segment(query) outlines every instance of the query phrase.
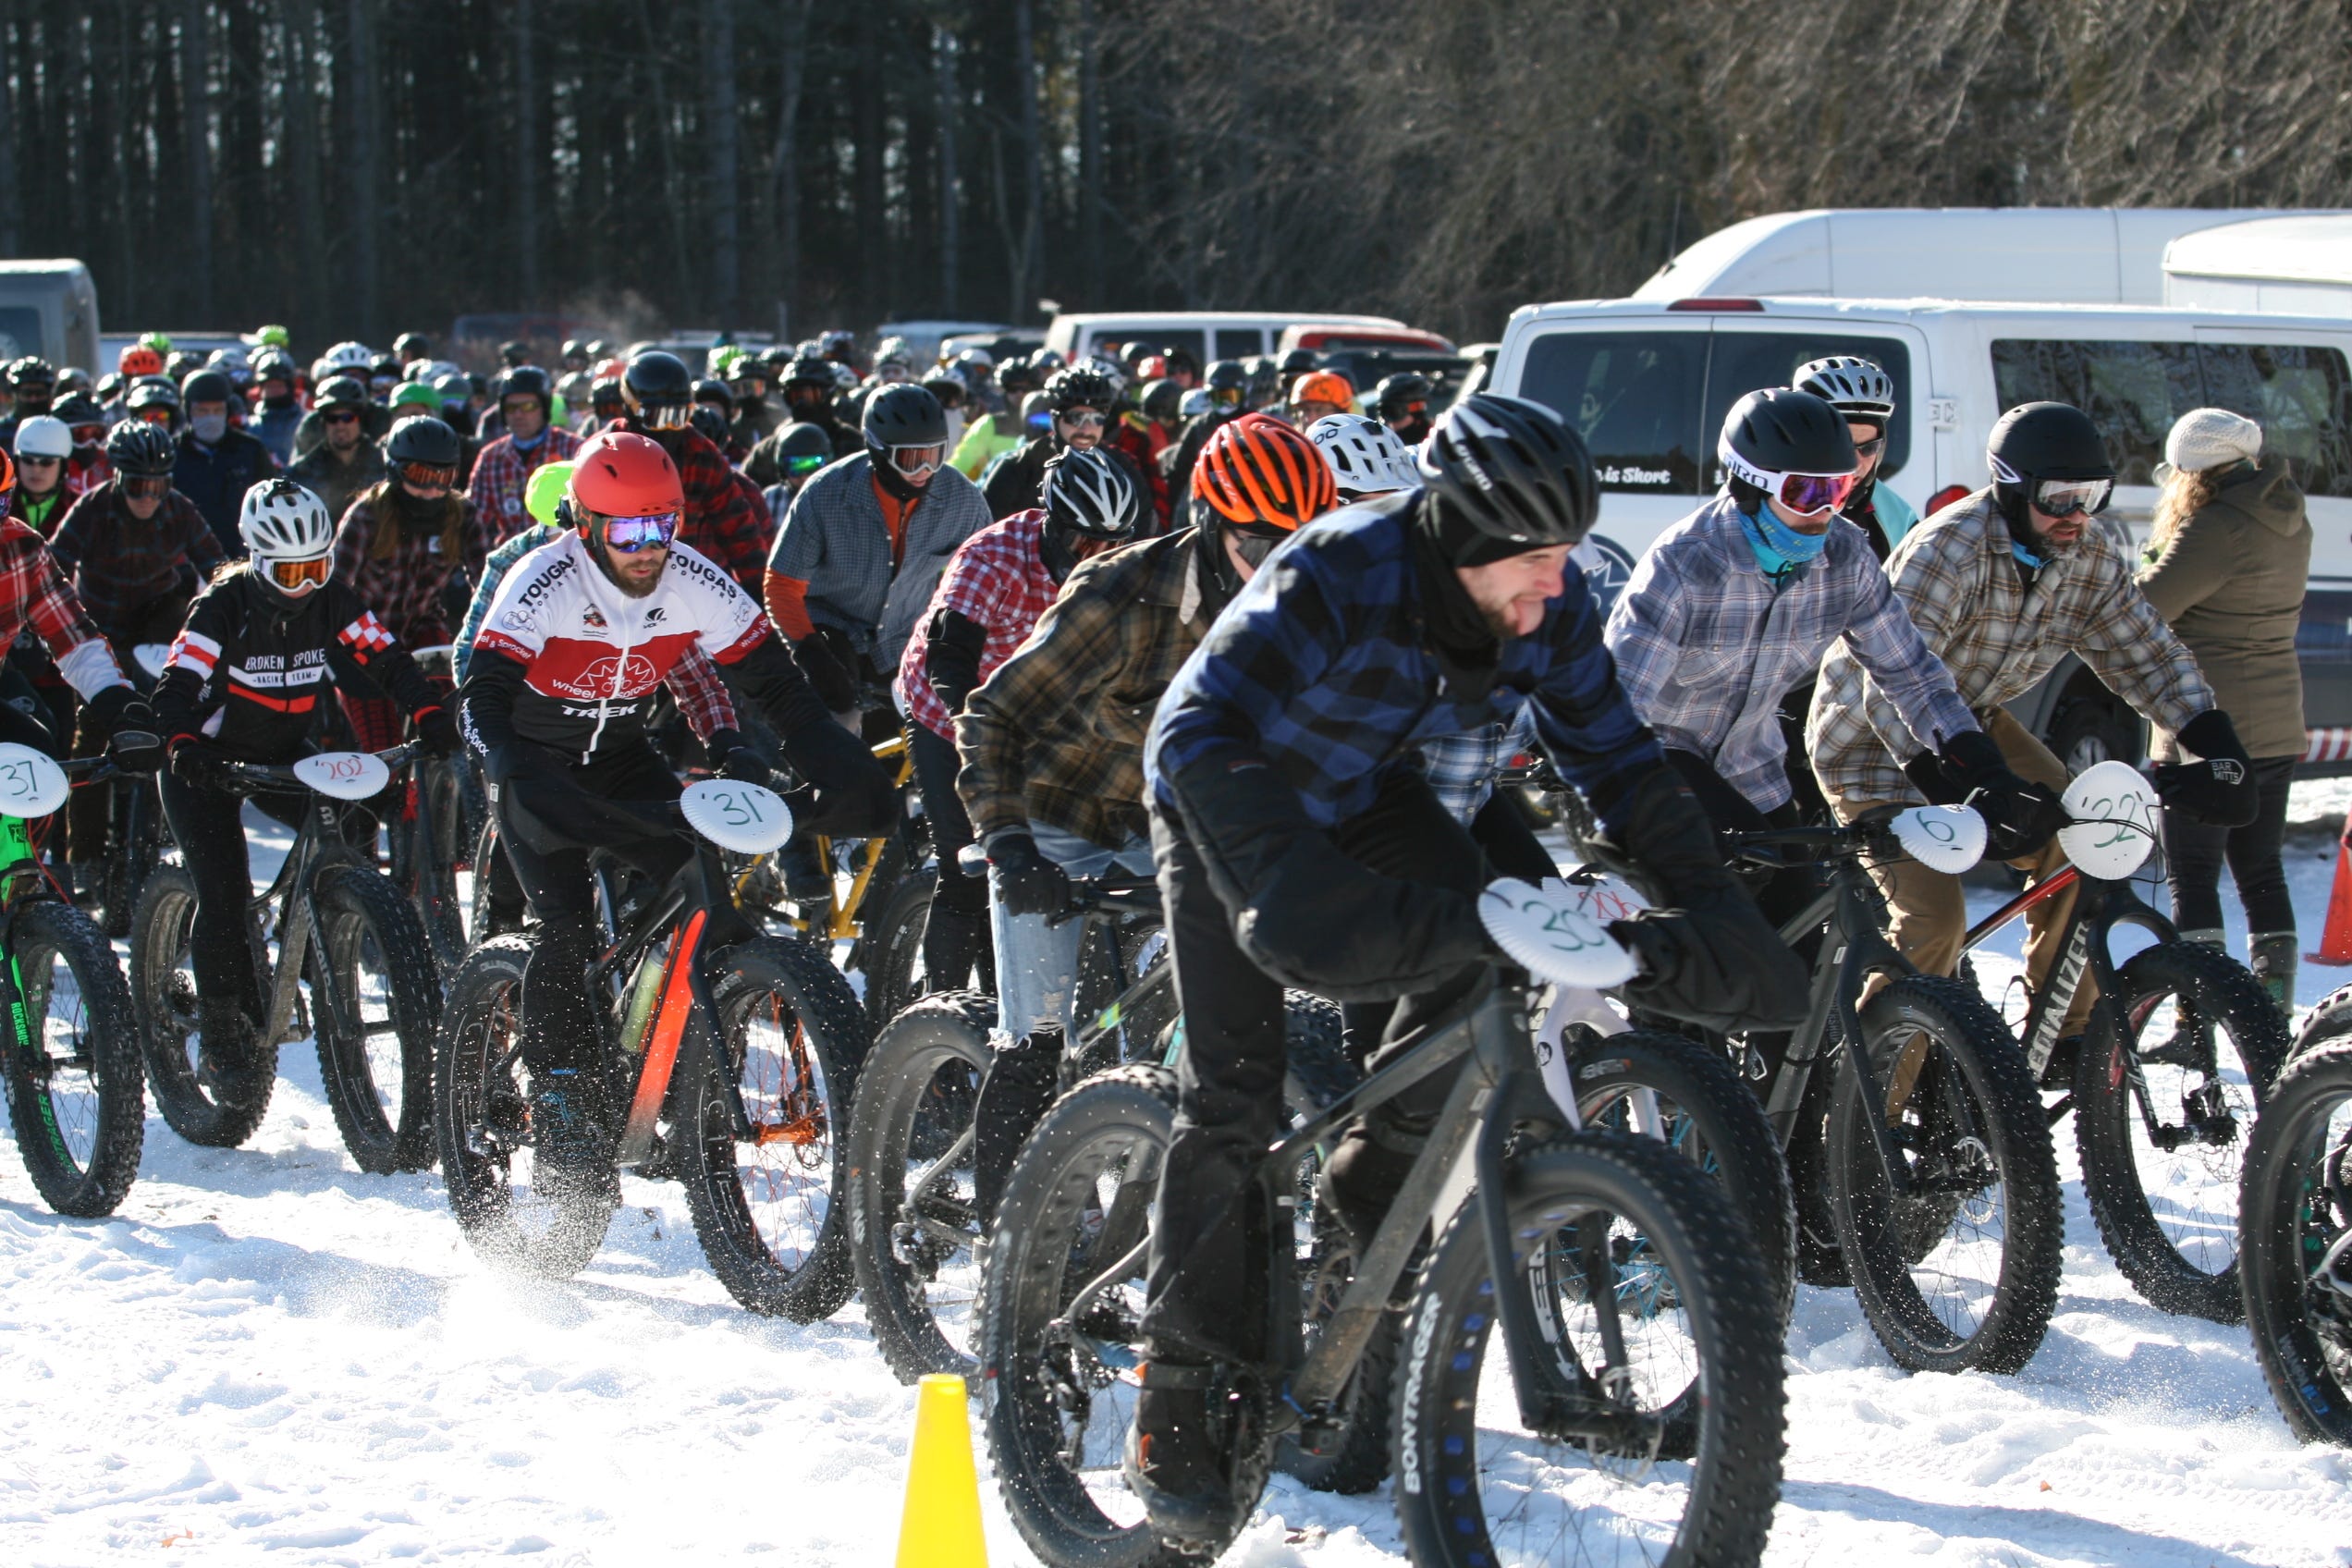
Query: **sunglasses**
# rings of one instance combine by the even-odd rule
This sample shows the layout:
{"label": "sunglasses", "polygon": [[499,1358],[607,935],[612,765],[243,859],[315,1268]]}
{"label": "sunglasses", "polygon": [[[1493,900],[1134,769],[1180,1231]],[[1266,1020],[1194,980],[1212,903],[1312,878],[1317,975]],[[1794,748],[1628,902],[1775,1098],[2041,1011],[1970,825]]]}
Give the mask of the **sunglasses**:
{"label": "sunglasses", "polygon": [[126,474],[122,480],[124,494],[133,499],[161,498],[169,493],[171,486],[170,475],[138,476]]}
{"label": "sunglasses", "polygon": [[322,410],[321,417],[323,423],[330,424],[345,424],[358,422],[361,416],[357,410],[340,409],[332,410]]}
{"label": "sunglasses", "polygon": [[1057,414],[1058,418],[1073,428],[1084,429],[1103,427],[1107,422],[1107,416],[1102,412],[1091,410],[1078,410]]}
{"label": "sunglasses", "polygon": [[279,588],[290,592],[308,587],[325,586],[331,574],[332,557],[322,556],[300,559],[257,557],[267,569],[271,581]]}
{"label": "sunglasses", "polygon": [[19,467],[42,466],[45,467],[60,465],[64,459],[60,458],[19,453],[17,459]]}
{"label": "sunglasses", "polygon": [[935,444],[921,446],[900,446],[890,447],[890,461],[899,472],[911,478],[927,476],[941,467],[945,457],[944,446]]}
{"label": "sunglasses", "polygon": [[1867,460],[1883,451],[1887,443],[1887,437],[1882,435],[1869,440],[1855,443],[1858,460]]}
{"label": "sunglasses", "polygon": [[630,518],[610,517],[606,521],[605,538],[607,547],[620,554],[635,554],[649,548],[667,550],[673,540],[680,520],[680,513],[671,512]]}
{"label": "sunglasses", "polygon": [[1782,476],[1777,495],[1782,505],[1800,515],[1810,515],[1833,508],[1843,503],[1852,492],[1856,482],[1854,473],[1833,475],[1789,474]]}
{"label": "sunglasses", "polygon": [[2039,486],[2034,500],[2035,507],[2052,518],[2063,518],[2084,514],[2095,514],[2104,509],[2112,496],[2113,480],[2100,480],[2046,481]]}
{"label": "sunglasses", "polygon": [[420,490],[430,489],[447,490],[455,484],[458,470],[452,465],[436,465],[412,461],[399,465],[399,475],[405,483]]}
{"label": "sunglasses", "polygon": [[796,477],[813,474],[826,465],[827,459],[822,456],[810,455],[787,458],[785,466],[787,473]]}

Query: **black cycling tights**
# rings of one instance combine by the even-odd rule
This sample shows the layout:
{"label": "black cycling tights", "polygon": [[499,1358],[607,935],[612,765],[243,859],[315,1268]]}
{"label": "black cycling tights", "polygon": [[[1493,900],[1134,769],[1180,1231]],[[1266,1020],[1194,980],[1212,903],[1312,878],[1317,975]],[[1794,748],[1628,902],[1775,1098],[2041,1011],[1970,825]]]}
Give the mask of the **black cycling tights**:
{"label": "black cycling tights", "polygon": [[[191,961],[200,997],[212,999],[235,998],[256,1025],[263,1021],[249,912],[252,894],[246,832],[240,815],[240,796],[194,786],[167,772],[159,778],[163,809],[196,890],[196,912],[190,934]],[[257,796],[254,802],[264,812],[293,827],[309,805],[305,798]]]}
{"label": "black cycling tights", "polygon": [[2197,822],[2169,808],[2162,815],[2162,832],[2176,925],[2186,930],[2219,930],[2224,925],[2219,887],[2224,859],[2235,881],[2250,933],[2257,936],[2294,932],[2297,925],[2282,858],[2290,786],[2298,757],[2257,758],[2253,769],[2260,797],[2260,810],[2253,823],[2234,829]]}

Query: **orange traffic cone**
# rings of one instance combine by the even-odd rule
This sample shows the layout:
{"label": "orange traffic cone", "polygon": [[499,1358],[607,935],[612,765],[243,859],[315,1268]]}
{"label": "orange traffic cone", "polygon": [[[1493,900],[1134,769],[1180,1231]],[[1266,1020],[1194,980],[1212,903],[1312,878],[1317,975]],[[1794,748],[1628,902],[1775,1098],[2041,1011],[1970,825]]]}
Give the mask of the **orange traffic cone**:
{"label": "orange traffic cone", "polygon": [[2319,950],[2307,955],[2310,962],[2334,966],[2352,965],[2352,815],[2348,815],[2344,832],[2339,838],[2338,851],[2325,924]]}

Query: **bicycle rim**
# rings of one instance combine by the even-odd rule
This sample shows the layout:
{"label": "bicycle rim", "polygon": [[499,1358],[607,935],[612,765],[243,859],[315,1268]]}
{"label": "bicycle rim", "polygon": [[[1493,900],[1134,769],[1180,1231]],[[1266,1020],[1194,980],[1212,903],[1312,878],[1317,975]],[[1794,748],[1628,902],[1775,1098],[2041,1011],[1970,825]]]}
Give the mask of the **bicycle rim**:
{"label": "bicycle rim", "polygon": [[40,1131],[54,1156],[78,1174],[87,1174],[103,1148],[105,1086],[102,1079],[91,1003],[63,953],[43,944],[19,941],[14,955],[21,975],[28,1037],[19,1042],[31,1057],[32,1088],[39,1096]]}
{"label": "bicycle rim", "polygon": [[832,1207],[837,1140],[843,1130],[834,1126],[831,1092],[821,1053],[789,999],[773,990],[760,990],[739,998],[725,1010],[726,1057],[733,1064],[742,1102],[755,1136],[750,1141],[732,1141],[734,1171],[749,1221],[759,1242],[780,1268],[795,1272],[815,1254]]}

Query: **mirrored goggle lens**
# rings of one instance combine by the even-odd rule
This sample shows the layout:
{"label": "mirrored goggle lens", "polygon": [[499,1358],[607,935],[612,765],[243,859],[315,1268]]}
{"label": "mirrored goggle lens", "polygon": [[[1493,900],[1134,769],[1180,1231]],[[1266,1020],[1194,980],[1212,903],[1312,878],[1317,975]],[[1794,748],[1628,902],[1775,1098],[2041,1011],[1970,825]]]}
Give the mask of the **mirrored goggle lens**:
{"label": "mirrored goggle lens", "polygon": [[455,466],[435,465],[419,462],[410,462],[400,465],[400,475],[405,482],[420,489],[448,489],[456,483],[457,472]]}
{"label": "mirrored goggle lens", "polygon": [[944,460],[945,449],[941,445],[893,447],[890,450],[892,465],[901,473],[910,477],[921,477],[937,471]]}
{"label": "mirrored goggle lens", "polygon": [[1040,411],[1027,417],[1026,423],[1029,428],[1042,433],[1049,430],[1052,421],[1051,413]]}
{"label": "mirrored goggle lens", "polygon": [[160,498],[168,493],[171,487],[171,478],[167,475],[150,476],[125,476],[122,482],[126,495],[132,498]]}
{"label": "mirrored goggle lens", "polygon": [[813,474],[826,465],[827,459],[817,455],[790,457],[786,460],[786,471],[790,475],[797,477]]}
{"label": "mirrored goggle lens", "polygon": [[171,423],[172,412],[169,408],[160,405],[151,405],[137,410],[137,416],[148,423],[161,425]]}
{"label": "mirrored goggle lens", "polygon": [[1243,389],[1238,387],[1213,388],[1210,393],[1211,401],[1219,404],[1229,405],[1237,404],[1243,400]]}
{"label": "mirrored goggle lens", "polygon": [[677,512],[632,518],[612,518],[607,521],[606,537],[607,545],[617,552],[631,554],[649,548],[668,548],[673,540],[680,518]]}
{"label": "mirrored goggle lens", "polygon": [[2035,502],[2038,508],[2052,518],[2103,511],[2111,496],[2113,483],[2110,479],[2083,481],[2047,481],[2040,486]]}
{"label": "mirrored goggle lens", "polygon": [[73,426],[71,433],[74,442],[79,446],[95,446],[102,442],[106,433],[106,427],[103,425]]}
{"label": "mirrored goggle lens", "polygon": [[1778,496],[1782,504],[1799,514],[1811,514],[1835,508],[1852,493],[1856,481],[1851,473],[1834,475],[1789,474],[1783,477]]}
{"label": "mirrored goggle lens", "polygon": [[327,582],[331,572],[332,557],[325,556],[300,559],[266,559],[265,564],[271,579],[279,588],[291,591],[305,586],[322,586]]}

